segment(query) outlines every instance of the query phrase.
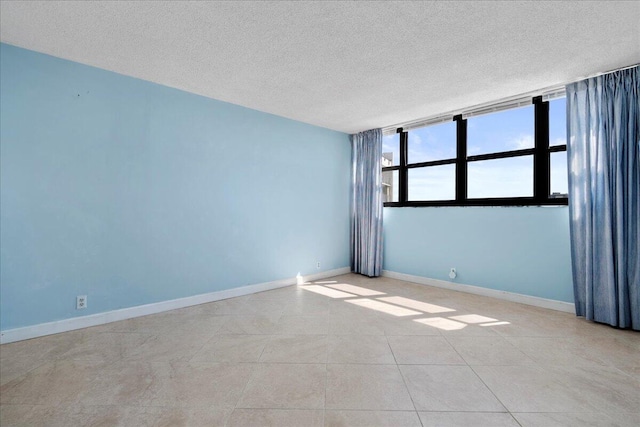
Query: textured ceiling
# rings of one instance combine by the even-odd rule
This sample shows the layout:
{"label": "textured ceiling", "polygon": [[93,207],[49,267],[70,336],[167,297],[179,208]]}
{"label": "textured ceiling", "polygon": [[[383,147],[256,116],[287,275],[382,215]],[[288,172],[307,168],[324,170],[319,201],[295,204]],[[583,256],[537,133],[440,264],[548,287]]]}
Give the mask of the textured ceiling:
{"label": "textured ceiling", "polygon": [[219,2],[20,2],[2,1],[0,12],[0,38],[3,42],[266,112],[349,133],[427,117],[571,81],[596,73],[640,62],[640,2]]}

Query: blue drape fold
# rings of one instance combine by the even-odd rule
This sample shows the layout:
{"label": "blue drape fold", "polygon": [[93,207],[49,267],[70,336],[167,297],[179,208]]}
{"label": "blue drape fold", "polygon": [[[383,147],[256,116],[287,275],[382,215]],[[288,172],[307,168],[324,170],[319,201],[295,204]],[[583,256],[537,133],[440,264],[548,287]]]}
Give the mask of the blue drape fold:
{"label": "blue drape fold", "polygon": [[640,65],[567,85],[567,136],[571,246],[576,314],[591,320],[622,328],[640,329],[640,94]]}
{"label": "blue drape fold", "polygon": [[381,161],[382,155],[382,133],[381,128],[355,134],[351,136],[352,148],[352,174],[351,215],[351,271],[372,277],[380,276],[382,269],[382,238],[383,214]]}

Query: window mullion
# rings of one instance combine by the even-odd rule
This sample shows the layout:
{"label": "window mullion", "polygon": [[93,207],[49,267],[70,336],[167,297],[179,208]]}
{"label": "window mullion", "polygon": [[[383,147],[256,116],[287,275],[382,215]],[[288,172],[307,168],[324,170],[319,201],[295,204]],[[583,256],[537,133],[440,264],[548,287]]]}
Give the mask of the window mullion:
{"label": "window mullion", "polygon": [[399,190],[398,195],[400,204],[403,204],[407,202],[408,194],[408,173],[407,166],[408,152],[407,147],[408,141],[407,132],[403,131],[401,127],[397,131],[400,135],[400,149],[399,182]]}
{"label": "window mullion", "polygon": [[533,99],[534,109],[534,138],[535,142],[534,165],[534,199],[538,202],[542,202],[549,199],[550,185],[550,165],[549,142],[549,103],[542,101],[542,97],[537,97]]}
{"label": "window mullion", "polygon": [[467,121],[462,118],[462,114],[454,117],[454,121],[456,122],[456,143],[457,147],[456,164],[456,203],[464,203],[467,199]]}

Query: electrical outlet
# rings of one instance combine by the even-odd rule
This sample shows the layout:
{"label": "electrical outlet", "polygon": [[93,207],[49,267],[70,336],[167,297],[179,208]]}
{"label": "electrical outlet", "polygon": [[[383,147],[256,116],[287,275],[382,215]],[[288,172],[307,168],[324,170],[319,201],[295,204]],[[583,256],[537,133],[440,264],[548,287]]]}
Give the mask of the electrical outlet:
{"label": "electrical outlet", "polygon": [[321,267],[320,261],[319,260],[317,263],[317,267],[315,268],[320,269]]}
{"label": "electrical outlet", "polygon": [[81,296],[77,296],[76,303],[76,309],[80,310],[81,309],[85,309],[87,306],[87,296],[85,295],[79,295]]}

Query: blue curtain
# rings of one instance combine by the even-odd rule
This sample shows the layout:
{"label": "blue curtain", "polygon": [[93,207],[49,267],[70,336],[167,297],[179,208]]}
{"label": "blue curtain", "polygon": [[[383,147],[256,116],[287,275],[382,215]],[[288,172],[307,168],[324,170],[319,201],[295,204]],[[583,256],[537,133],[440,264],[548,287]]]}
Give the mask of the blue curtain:
{"label": "blue curtain", "polygon": [[351,268],[353,272],[373,277],[380,276],[382,269],[382,228],[383,224],[382,211],[383,206],[382,195],[381,167],[382,147],[382,132],[380,128],[356,134],[351,136],[352,148],[352,178],[351,223]]}
{"label": "blue curtain", "polygon": [[571,84],[566,87],[567,99],[567,139],[569,182],[569,201],[572,261],[576,314],[591,320],[622,328],[640,329],[640,95],[640,65]]}

